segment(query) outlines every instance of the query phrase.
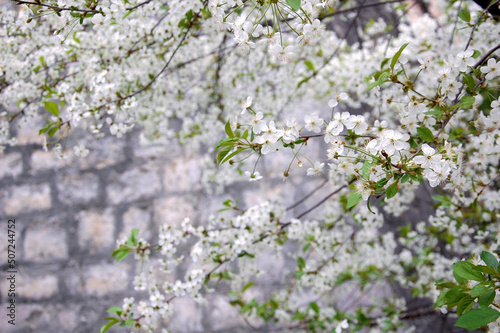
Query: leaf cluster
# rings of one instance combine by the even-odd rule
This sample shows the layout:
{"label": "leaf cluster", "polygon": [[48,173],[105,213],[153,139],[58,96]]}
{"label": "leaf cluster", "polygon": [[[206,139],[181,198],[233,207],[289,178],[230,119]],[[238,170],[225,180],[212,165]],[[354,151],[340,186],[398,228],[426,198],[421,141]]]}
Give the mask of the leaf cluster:
{"label": "leaf cluster", "polygon": [[[496,285],[500,280],[500,275],[498,269],[499,263],[493,254],[486,251],[481,252],[481,258],[486,265],[475,264],[470,260],[456,262],[453,266],[453,274],[456,282],[447,282],[435,284],[442,291],[433,307],[447,306],[449,310],[456,307],[459,318],[455,325],[470,330],[476,330],[496,320],[500,317],[500,312],[490,306],[499,307],[499,305],[494,302],[496,294]],[[472,309],[477,301],[479,308]]]}

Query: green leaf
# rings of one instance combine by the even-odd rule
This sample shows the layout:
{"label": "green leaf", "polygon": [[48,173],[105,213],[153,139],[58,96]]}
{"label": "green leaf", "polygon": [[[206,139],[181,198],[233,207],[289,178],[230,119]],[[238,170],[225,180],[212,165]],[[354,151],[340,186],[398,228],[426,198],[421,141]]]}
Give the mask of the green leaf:
{"label": "green leaf", "polygon": [[497,274],[497,272],[491,268],[487,266],[481,265],[477,265],[475,268],[475,269],[477,272],[481,272],[486,274],[491,275],[493,276]]}
{"label": "green leaf", "polygon": [[298,10],[300,9],[301,5],[301,0],[286,0],[287,4],[293,9],[297,11]]}
{"label": "green leaf", "polygon": [[134,325],[135,321],[134,319],[130,319],[126,321],[121,324],[120,326],[130,326]]}
{"label": "green leaf", "polygon": [[123,312],[123,309],[122,308],[117,306],[114,306],[105,311],[109,313],[116,313]]}
{"label": "green leaf", "polygon": [[128,255],[132,250],[126,247],[120,247],[119,249],[115,249],[112,253],[111,257],[115,257],[116,261],[118,262],[122,260],[128,256]]}
{"label": "green leaf", "polygon": [[319,314],[320,310],[320,309],[317,303],[315,302],[310,302],[309,304],[309,308],[310,308],[317,314]]}
{"label": "green leaf", "polygon": [[471,16],[469,10],[466,8],[459,10],[459,18],[468,23],[471,19]]}
{"label": "green leaf", "polygon": [[231,128],[230,121],[228,120],[225,126],[225,130],[226,134],[230,137],[228,138],[232,138],[234,137],[234,133],[233,133]]}
{"label": "green leaf", "polygon": [[302,270],[304,269],[306,264],[304,258],[300,257],[298,257],[297,262],[298,267],[300,271],[304,271]]}
{"label": "green leaf", "polygon": [[233,157],[246,149],[247,148],[241,148],[237,150],[230,154],[225,157],[223,161],[218,164],[220,165],[231,159]]}
{"label": "green leaf", "polygon": [[307,61],[304,61],[304,63],[307,67],[308,68],[312,71],[315,72],[315,68],[313,63],[309,60],[305,60]]}
{"label": "green leaf", "polygon": [[471,310],[463,314],[456,322],[455,326],[464,328],[468,330],[475,330],[480,328],[496,320],[500,316],[500,312],[497,311],[491,308],[485,308],[483,309],[477,309]]}
{"label": "green leaf", "polygon": [[434,142],[434,137],[431,130],[426,127],[418,127],[417,130],[418,135],[423,141],[428,142]]}
{"label": "green leaf", "polygon": [[475,85],[475,81],[472,75],[464,73],[463,75],[463,79],[470,91],[474,91]]}
{"label": "green leaf", "polygon": [[348,209],[355,206],[361,201],[362,197],[362,195],[358,192],[352,192],[348,198],[347,203],[347,209]]}
{"label": "green leaf", "polygon": [[372,164],[370,161],[366,160],[363,165],[362,170],[363,177],[368,180],[369,180],[370,173],[370,169]]}
{"label": "green leaf", "polygon": [[254,282],[250,282],[248,283],[243,287],[242,292],[243,293],[248,289],[254,285]]}
{"label": "green leaf", "polygon": [[304,251],[302,252],[306,252],[309,248],[311,245],[311,243],[308,243],[304,245],[302,250]]}
{"label": "green leaf", "polygon": [[399,188],[398,183],[399,182],[394,182],[387,188],[386,193],[386,197],[389,199],[393,197],[397,194]]}
{"label": "green leaf", "polygon": [[440,288],[443,289],[441,288],[451,289],[455,287],[457,287],[457,285],[455,283],[451,282],[444,282],[446,283],[442,283],[436,284],[436,287]]}
{"label": "green leaf", "polygon": [[371,83],[367,88],[367,92],[368,91],[377,86],[383,84],[390,75],[390,73],[386,71],[382,73],[381,73],[377,80],[376,81]]}
{"label": "green leaf", "polygon": [[410,177],[410,175],[406,173],[406,174],[403,175],[400,181],[402,182],[400,183],[404,183],[408,181],[409,181]]}
{"label": "green leaf", "polygon": [[407,46],[410,43],[404,43],[396,53],[392,59],[390,67],[392,71],[394,68],[397,62],[403,51]]}
{"label": "green leaf", "polygon": [[448,291],[442,291],[435,304],[434,303],[434,307],[439,307],[444,305],[448,305],[452,304],[457,303],[466,295],[464,292],[464,287],[462,286],[458,286]]}
{"label": "green leaf", "polygon": [[483,308],[487,308],[493,301],[495,299],[496,293],[494,289],[490,289],[482,294],[478,302],[482,309]]}
{"label": "green leaf", "polygon": [[39,131],[39,135],[40,135],[47,131],[53,124],[54,123],[50,123],[40,129]]}
{"label": "green leaf", "polygon": [[490,286],[485,285],[482,283],[480,284],[478,284],[471,289],[470,294],[471,296],[475,298],[483,294],[484,292],[490,288]]}
{"label": "green leaf", "polygon": [[105,332],[110,328],[117,323],[118,323],[118,320],[115,319],[114,321],[111,321],[106,324],[105,325],[101,327],[101,329],[100,333],[104,333]]}
{"label": "green leaf", "polygon": [[464,96],[461,100],[460,106],[463,108],[467,109],[473,105],[475,101],[475,97],[471,96]]}
{"label": "green leaf", "polygon": [[465,96],[461,99],[461,102],[462,103],[451,106],[450,109],[453,110],[460,108],[467,109],[471,107],[475,101],[475,98],[472,96],[467,96],[469,95]]}
{"label": "green leaf", "polygon": [[371,209],[370,201],[371,197],[370,195],[367,200],[367,207],[369,211],[373,214],[377,214]]}
{"label": "green leaf", "polygon": [[458,302],[457,307],[457,313],[459,316],[468,311],[473,306],[474,302],[474,298],[469,296],[465,296]]}
{"label": "green leaf", "polygon": [[246,129],[243,134],[242,137],[242,139],[246,140],[248,137],[248,133],[249,133],[248,129]]}
{"label": "green leaf", "polygon": [[224,159],[225,156],[231,151],[233,147],[231,146],[226,146],[220,150],[218,154],[218,164],[220,165]]}
{"label": "green leaf", "polygon": [[435,108],[432,110],[424,112],[424,114],[429,115],[431,115],[440,116],[444,114],[444,111],[443,111],[439,109]]}
{"label": "green leaf", "polygon": [[73,39],[76,40],[74,41],[80,44],[81,43],[80,39],[77,38],[76,35],[77,32],[75,31],[73,35]]}
{"label": "green leaf", "polygon": [[56,133],[59,128],[58,126],[56,126],[52,127],[48,132],[48,136],[50,137],[53,137],[55,133]]}
{"label": "green leaf", "polygon": [[122,20],[123,20],[130,15],[133,11],[134,10],[131,10],[127,12],[122,18]]}
{"label": "green leaf", "polygon": [[481,255],[481,259],[485,262],[487,266],[491,268],[495,271],[498,272],[498,268],[499,264],[497,260],[494,255],[486,251],[482,251]]}
{"label": "green leaf", "polygon": [[220,140],[218,145],[217,145],[215,149],[217,150],[222,146],[233,146],[236,142],[237,141],[233,138],[224,138]]}
{"label": "green leaf", "polygon": [[139,229],[135,228],[133,230],[132,228],[131,234],[128,240],[127,241],[127,245],[132,246],[137,246],[137,236],[139,232]]}
{"label": "green leaf", "polygon": [[57,117],[59,116],[59,112],[58,105],[54,102],[45,102],[44,105],[46,110],[50,112],[52,114]]}
{"label": "green leaf", "polygon": [[453,264],[453,273],[467,280],[484,281],[485,278],[484,278],[483,274],[475,270],[475,266],[471,263],[467,261],[460,261]]}

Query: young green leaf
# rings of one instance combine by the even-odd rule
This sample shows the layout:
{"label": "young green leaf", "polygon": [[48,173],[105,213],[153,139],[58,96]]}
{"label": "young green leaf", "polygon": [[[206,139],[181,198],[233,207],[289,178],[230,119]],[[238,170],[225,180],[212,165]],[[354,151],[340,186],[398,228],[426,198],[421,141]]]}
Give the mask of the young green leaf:
{"label": "young green leaf", "polygon": [[53,137],[59,128],[58,126],[56,126],[52,127],[48,132],[48,136],[50,137]]}
{"label": "young green leaf", "polygon": [[139,229],[135,228],[133,230],[132,228],[131,234],[128,240],[127,241],[127,245],[132,246],[136,246],[137,244],[137,236],[139,232]]}
{"label": "young green leaf", "polygon": [[484,284],[485,282],[478,284],[471,289],[470,294],[471,296],[475,298],[481,295],[487,290],[490,288],[490,287]]}
{"label": "young green leaf", "polygon": [[115,319],[114,321],[111,321],[106,324],[105,325],[101,327],[101,329],[100,333],[104,333],[105,332],[114,325],[119,322],[119,321]]}
{"label": "young green leaf", "polygon": [[461,277],[462,278],[467,280],[484,281],[485,278],[484,278],[483,274],[475,270],[475,266],[471,263],[467,261],[460,261],[453,264],[453,273]]}
{"label": "young green leaf", "polygon": [[217,145],[215,149],[217,150],[222,146],[232,146],[236,143],[235,138],[224,138],[220,140],[218,145]]}
{"label": "young green leaf", "polygon": [[393,197],[397,194],[399,188],[398,183],[399,182],[394,182],[387,188],[386,193],[386,197],[389,199]]}
{"label": "young green leaf", "polygon": [[459,316],[468,311],[473,306],[474,302],[474,298],[469,296],[465,296],[458,302],[457,307],[457,313]]}
{"label": "young green leaf", "polygon": [[287,4],[293,9],[297,11],[298,10],[300,9],[301,5],[301,0],[286,0]]}
{"label": "young green leaf", "polygon": [[487,266],[491,268],[495,271],[498,272],[498,269],[499,263],[493,254],[490,253],[486,251],[482,251],[481,256],[481,258]]}
{"label": "young green leaf", "polygon": [[128,256],[128,255],[132,250],[126,247],[120,247],[119,249],[115,249],[112,253],[111,257],[115,257],[116,261],[118,262],[122,260]]}
{"label": "young green leaf", "polygon": [[39,135],[40,135],[46,132],[53,124],[54,123],[50,123],[40,129],[39,131]]}
{"label": "young green leaf", "polygon": [[408,45],[410,43],[404,43],[396,53],[392,59],[390,67],[392,71],[393,70],[397,62],[403,51]]}
{"label": "young green leaf", "polygon": [[370,83],[368,87],[367,86],[367,91],[368,91],[377,86],[383,84],[390,75],[390,73],[386,71],[382,73],[381,73],[377,80],[374,82]]}
{"label": "young green leaf", "polygon": [[459,10],[459,18],[468,23],[470,22],[471,18],[471,16],[469,10],[466,8]]}
{"label": "young green leaf", "polygon": [[429,128],[425,127],[418,127],[417,130],[418,135],[423,141],[428,142],[434,142],[434,136]]}
{"label": "young green leaf", "polygon": [[250,282],[248,283],[243,287],[242,292],[243,293],[248,289],[254,285],[254,282]]}
{"label": "young green leaf", "polygon": [[304,271],[302,270],[304,269],[306,264],[304,259],[302,257],[298,257],[297,261],[297,265],[300,271]]}
{"label": "young green leaf", "polygon": [[467,312],[460,316],[455,325],[455,326],[464,328],[468,330],[475,330],[480,328],[496,320],[500,316],[500,312],[497,311],[491,308],[484,308],[478,309],[471,310]]}
{"label": "young green leaf", "polygon": [[231,146],[226,146],[220,150],[218,154],[218,164],[220,165],[224,159],[225,156],[231,151],[233,147]]}
{"label": "young green leaf", "polygon": [[57,104],[53,102],[45,102],[44,105],[46,110],[50,112],[52,114],[57,117],[59,116],[59,109]]}
{"label": "young green leaf", "polygon": [[315,302],[310,302],[309,304],[309,308],[310,308],[317,314],[319,314],[320,310],[320,309],[317,303]]}
{"label": "young green leaf", "polygon": [[348,209],[355,206],[361,201],[362,197],[362,195],[358,192],[352,192],[348,198],[347,203],[347,209]]}
{"label": "young green leaf", "polygon": [[482,309],[483,308],[487,308],[493,301],[495,299],[496,293],[494,289],[489,289],[481,295],[478,302]]}
{"label": "young green leaf", "polygon": [[105,311],[109,313],[119,313],[124,311],[121,307],[115,306],[112,307]]}
{"label": "young green leaf", "polygon": [[246,149],[247,148],[241,148],[228,155],[218,164],[221,165],[229,160],[233,157]]}
{"label": "young green leaf", "polygon": [[313,63],[309,60],[305,60],[307,61],[304,61],[304,63],[308,69],[309,69],[314,72],[315,72],[315,68]]}
{"label": "young green leaf", "polygon": [[464,96],[461,100],[461,104],[460,102],[461,107],[465,109],[469,108],[473,105],[475,101],[475,97],[471,96]]}
{"label": "young green leaf", "polygon": [[231,125],[229,120],[228,120],[225,126],[225,130],[226,134],[230,137],[228,138],[233,138],[234,136],[234,134],[231,128]]}
{"label": "young green leaf", "polygon": [[368,180],[369,180],[370,174],[370,170],[372,163],[370,161],[366,160],[363,165],[362,170],[363,177]]}

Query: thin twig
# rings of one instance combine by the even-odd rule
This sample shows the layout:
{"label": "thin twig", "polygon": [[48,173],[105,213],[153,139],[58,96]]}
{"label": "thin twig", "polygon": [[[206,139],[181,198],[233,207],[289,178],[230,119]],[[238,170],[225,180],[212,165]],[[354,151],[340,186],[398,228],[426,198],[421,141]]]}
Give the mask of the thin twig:
{"label": "thin twig", "polygon": [[327,181],[329,180],[324,180],[324,182],[310,192],[301,199],[295,203],[290,206],[286,208],[287,211],[292,209],[299,205],[306,200],[320,189],[329,182]]}

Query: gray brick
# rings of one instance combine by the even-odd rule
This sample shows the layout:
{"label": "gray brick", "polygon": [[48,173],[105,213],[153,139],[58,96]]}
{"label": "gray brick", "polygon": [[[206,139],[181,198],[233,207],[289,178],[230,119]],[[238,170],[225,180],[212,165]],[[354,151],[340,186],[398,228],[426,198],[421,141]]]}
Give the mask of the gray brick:
{"label": "gray brick", "polygon": [[51,260],[64,259],[68,258],[68,252],[66,234],[64,230],[54,227],[39,226],[35,227],[28,227],[24,240],[24,259],[36,261],[47,261]]}
{"label": "gray brick", "polygon": [[36,174],[40,172],[45,172],[51,170],[57,170],[72,164],[74,157],[72,153],[68,151],[65,159],[61,159],[52,151],[37,150],[33,152],[32,151],[30,164],[31,166],[31,174]]}
{"label": "gray brick", "polygon": [[89,173],[77,173],[72,171],[65,173],[59,173],[57,177],[57,181],[58,197],[61,202],[67,204],[67,205],[82,204],[88,203],[98,197],[99,183],[98,177],[96,175]]}
{"label": "gray brick", "polygon": [[106,137],[99,140],[92,140],[86,144],[86,148],[91,152],[84,158],[75,157],[75,161],[80,169],[85,169],[92,168],[101,169],[112,165],[124,163],[126,157],[125,156],[123,148],[126,144],[125,139],[118,139],[114,137]]}
{"label": "gray brick", "polygon": [[213,331],[229,331],[233,332],[235,328],[239,327],[246,326],[244,321],[239,314],[236,308],[232,307],[229,303],[228,298],[220,295],[212,294],[207,297],[207,300],[210,305],[208,317],[209,322]]}
{"label": "gray brick", "polygon": [[202,163],[200,158],[191,158],[181,157],[175,159],[166,165],[164,173],[164,187],[167,192],[190,191],[197,191],[202,188],[201,181],[200,183],[202,172]]}
{"label": "gray brick", "polygon": [[114,233],[115,229],[114,218],[111,209],[107,209],[103,211],[93,210],[79,212],[76,217],[78,221],[78,243],[81,249],[92,254],[101,251],[107,252],[115,243]]}
{"label": "gray brick", "polygon": [[180,226],[183,220],[187,217],[193,222],[196,215],[196,209],[192,201],[192,197],[188,199],[183,197],[168,197],[155,200],[153,204],[154,208],[154,221],[157,227],[166,224],[174,226]]}
{"label": "gray brick", "polygon": [[151,238],[152,234],[149,226],[151,221],[152,214],[151,209],[147,208],[140,208],[132,206],[124,213],[123,218],[123,227],[120,233],[118,238],[122,239],[129,236],[131,233],[132,229],[137,228],[140,230],[139,237],[147,239],[147,240]]}
{"label": "gray brick", "polygon": [[19,213],[23,213],[31,211],[44,210],[49,209],[51,205],[50,188],[48,184],[42,184],[38,185],[23,185],[16,187],[11,187],[10,190],[0,194],[0,198],[2,198],[5,214],[14,216]]}
{"label": "gray brick", "polygon": [[21,174],[23,167],[22,158],[22,154],[17,152],[13,152],[8,154],[0,154],[0,178],[7,176],[11,176],[15,178]]}
{"label": "gray brick", "polygon": [[129,290],[128,286],[130,279],[130,268],[129,264],[123,262],[110,264],[106,263],[94,265],[84,268],[84,290],[87,295],[98,296],[103,296],[112,293]]}
{"label": "gray brick", "polygon": [[[20,297],[35,300],[49,298],[55,295],[58,291],[58,280],[56,275],[48,273],[29,271],[28,273],[27,269],[17,271],[19,272],[15,276],[15,281],[16,299]],[[1,290],[8,290],[10,283],[7,279],[7,273],[2,273],[0,276],[0,284]],[[7,294],[2,294],[2,302],[7,302]]]}
{"label": "gray brick", "polygon": [[190,298],[184,297],[174,299],[172,303],[174,308],[174,313],[171,319],[171,330],[174,332],[204,332],[202,321],[203,314],[199,305]]}
{"label": "gray brick", "polygon": [[160,178],[156,169],[153,165],[149,164],[126,171],[122,174],[117,174],[116,172],[113,174],[111,184],[108,185],[107,192],[108,197],[111,203],[116,204],[149,198],[160,192],[161,188]]}

